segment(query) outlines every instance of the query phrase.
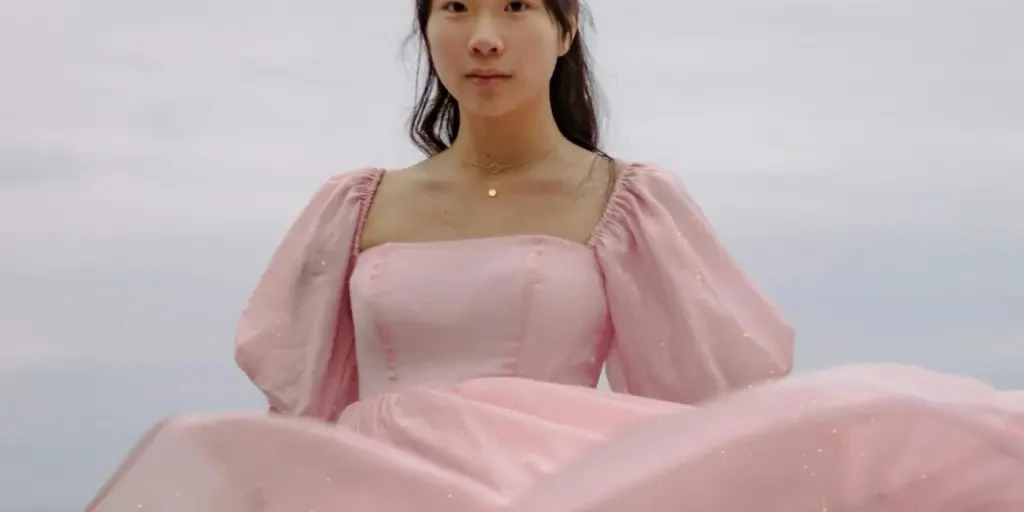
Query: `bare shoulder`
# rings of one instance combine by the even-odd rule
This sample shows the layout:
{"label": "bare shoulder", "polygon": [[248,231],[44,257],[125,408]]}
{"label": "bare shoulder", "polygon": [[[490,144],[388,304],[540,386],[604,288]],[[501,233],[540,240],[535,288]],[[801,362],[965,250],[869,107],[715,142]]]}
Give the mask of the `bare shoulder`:
{"label": "bare shoulder", "polygon": [[627,171],[631,164],[627,162],[610,157],[599,155],[593,155],[589,171],[590,180],[595,188],[602,191],[607,199],[612,193],[621,176]]}
{"label": "bare shoulder", "polygon": [[428,161],[423,161],[405,168],[384,171],[369,207],[359,245],[360,250],[365,250],[382,244],[395,238],[396,233],[401,231],[403,227],[402,219],[408,218],[407,214],[408,198],[414,196],[416,190],[420,188],[427,175]]}
{"label": "bare shoulder", "polygon": [[382,201],[388,202],[408,191],[415,186],[415,182],[424,175],[423,166],[422,162],[405,168],[391,170],[387,170],[383,173],[374,202],[375,205]]}

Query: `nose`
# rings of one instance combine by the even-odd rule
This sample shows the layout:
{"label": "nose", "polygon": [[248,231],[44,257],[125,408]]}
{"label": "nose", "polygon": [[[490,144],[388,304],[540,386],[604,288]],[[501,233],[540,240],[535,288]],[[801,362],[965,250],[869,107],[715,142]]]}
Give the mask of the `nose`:
{"label": "nose", "polygon": [[502,54],[504,50],[504,46],[494,22],[486,16],[479,19],[475,25],[469,41],[469,50],[473,53],[480,56],[498,56]]}

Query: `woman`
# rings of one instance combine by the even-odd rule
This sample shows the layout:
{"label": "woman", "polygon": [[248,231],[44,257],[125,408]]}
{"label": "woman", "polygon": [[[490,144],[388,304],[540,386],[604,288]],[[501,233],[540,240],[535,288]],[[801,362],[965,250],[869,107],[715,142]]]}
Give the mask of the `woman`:
{"label": "woman", "polygon": [[[675,175],[650,164],[616,162],[599,150],[594,98],[576,0],[418,0],[419,31],[429,58],[429,73],[411,124],[412,139],[429,158],[405,170],[362,169],[328,179],[286,235],[242,316],[237,339],[237,362],[268,397],[271,417],[241,415],[177,418],[153,429],[90,506],[91,511],[176,510],[220,512],[318,510],[725,511],[740,510],[927,511],[1024,510],[1024,401],[972,382],[897,366],[852,367],[781,381],[792,365],[793,329],[735,264]],[[606,362],[613,394],[593,389]]]}

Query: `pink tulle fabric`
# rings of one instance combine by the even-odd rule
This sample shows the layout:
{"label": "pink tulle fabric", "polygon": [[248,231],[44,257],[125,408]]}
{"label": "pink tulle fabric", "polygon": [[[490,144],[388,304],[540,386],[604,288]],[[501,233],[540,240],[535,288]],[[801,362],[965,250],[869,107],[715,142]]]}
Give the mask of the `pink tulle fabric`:
{"label": "pink tulle fabric", "polygon": [[[323,186],[284,237],[243,314],[237,337],[237,363],[266,395],[273,414],[180,417],[158,424],[144,437],[89,506],[90,511],[282,512],[287,511],[650,511],[915,511],[948,512],[1024,510],[1024,396],[997,391],[976,382],[895,365],[845,367],[787,379],[793,358],[793,329],[732,260],[675,174],[648,164],[631,164],[620,176],[604,216],[586,245],[540,234],[424,243],[391,243],[357,253],[364,218],[383,171],[368,168],[334,177]],[[614,393],[593,389],[605,364]]]}

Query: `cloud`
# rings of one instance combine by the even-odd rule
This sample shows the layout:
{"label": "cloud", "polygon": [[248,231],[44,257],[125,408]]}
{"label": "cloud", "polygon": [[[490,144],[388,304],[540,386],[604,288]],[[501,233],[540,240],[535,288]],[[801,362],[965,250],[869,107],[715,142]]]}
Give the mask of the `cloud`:
{"label": "cloud", "polygon": [[[19,78],[0,87],[7,123],[0,123],[0,202],[9,215],[0,216],[0,234],[8,243],[0,258],[4,270],[2,341],[14,354],[4,365],[223,357],[235,316],[280,235],[315,187],[328,175],[368,164],[394,166],[417,157],[403,141],[402,125],[411,77],[397,45],[409,25],[404,6],[374,9],[377,26],[306,6],[285,15],[224,4],[198,15],[185,7],[119,10],[116,19],[96,10],[69,15],[53,6],[10,13],[5,40],[35,49],[34,60],[10,53]],[[784,2],[754,7],[741,1],[699,6],[666,3],[657,19],[629,16],[617,2],[592,3],[599,30],[593,44],[612,111],[611,147],[623,157],[660,162],[680,172],[722,235],[753,274],[807,324],[824,317],[859,318],[842,308],[871,308],[881,297],[871,293],[871,273],[903,287],[906,307],[931,312],[955,307],[958,290],[973,290],[982,282],[1020,284],[1024,279],[1001,258],[1024,251],[1024,210],[1014,191],[1024,184],[1024,130],[1019,124],[1021,71],[999,60],[1016,33],[1005,11],[981,3],[973,11],[978,21],[953,34],[944,28],[961,18],[951,3],[931,3],[925,19],[915,5]],[[950,275],[937,260],[969,277],[942,289],[946,303],[914,303],[939,275]],[[340,52],[365,38],[385,39],[395,43]],[[78,324],[52,323],[52,314],[70,315]],[[1004,292],[999,299],[1017,304],[1021,298]],[[910,320],[892,317],[886,324],[902,325]],[[997,300],[977,295],[979,305]],[[40,31],[43,18],[56,21]],[[979,256],[992,263],[979,269]],[[849,349],[829,344],[840,355]]]}
{"label": "cloud", "polygon": [[[0,433],[0,495],[14,504],[82,503],[144,428],[163,415],[184,411],[262,407],[260,397],[231,366],[231,341],[237,314],[286,226],[327,175],[367,165],[398,167],[419,157],[406,142],[403,125],[412,95],[412,74],[400,43],[413,20],[403,3],[272,5],[240,1],[152,3],[98,0],[85,9],[69,1],[0,4],[0,57],[6,76],[0,84],[0,406],[8,419]],[[611,108],[606,140],[613,155],[664,164],[680,173],[736,256],[799,326],[799,364],[804,370],[855,361],[896,360],[972,375],[1002,386],[1024,387],[1020,312],[1024,305],[1024,204],[1018,197],[1024,181],[1024,71],[1016,62],[1024,4],[1017,2],[881,1],[719,1],[706,3],[593,1],[598,72]]]}

